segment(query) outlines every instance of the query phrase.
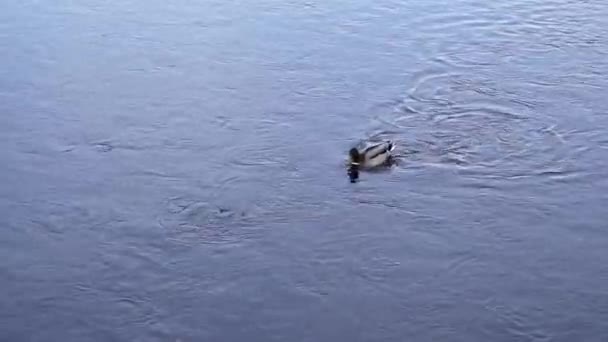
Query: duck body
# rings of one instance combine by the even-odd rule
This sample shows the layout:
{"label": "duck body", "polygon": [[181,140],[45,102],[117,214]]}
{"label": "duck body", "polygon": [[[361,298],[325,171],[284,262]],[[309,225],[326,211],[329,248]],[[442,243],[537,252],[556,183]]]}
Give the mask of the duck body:
{"label": "duck body", "polygon": [[359,169],[370,169],[385,165],[387,165],[390,160],[391,154],[395,147],[394,143],[390,141],[383,141],[385,142],[373,143],[369,143],[361,149],[356,148],[352,148],[349,153],[349,174],[350,178],[353,183],[358,179],[358,173]]}
{"label": "duck body", "polygon": [[391,156],[391,153],[394,149],[394,144],[390,141],[385,141],[385,142],[370,144],[367,146],[359,153],[360,157],[360,165],[364,168],[375,168],[386,164]]}

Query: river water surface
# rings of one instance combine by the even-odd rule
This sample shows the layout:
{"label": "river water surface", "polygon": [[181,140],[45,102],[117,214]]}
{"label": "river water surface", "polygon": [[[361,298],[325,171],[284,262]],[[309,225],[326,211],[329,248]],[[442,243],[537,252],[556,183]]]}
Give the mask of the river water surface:
{"label": "river water surface", "polygon": [[[195,1],[7,0],[0,7],[0,341],[608,341],[608,4],[603,1],[541,0],[463,0]],[[349,148],[366,138],[391,139],[397,143],[398,164],[383,172],[362,173],[360,183],[349,184],[343,162]]]}

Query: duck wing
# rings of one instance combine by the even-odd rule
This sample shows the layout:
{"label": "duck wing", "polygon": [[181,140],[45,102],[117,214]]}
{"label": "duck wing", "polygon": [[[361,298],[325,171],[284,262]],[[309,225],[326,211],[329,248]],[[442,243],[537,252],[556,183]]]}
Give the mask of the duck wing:
{"label": "duck wing", "polygon": [[390,142],[385,142],[371,146],[370,146],[364,150],[363,154],[364,166],[368,168],[373,168],[382,165],[386,163],[390,156],[390,152],[394,149],[394,145]]}
{"label": "duck wing", "polygon": [[392,142],[388,141],[386,142],[379,143],[368,147],[364,150],[363,155],[364,155],[366,159],[370,160],[389,153],[394,149],[394,145]]}

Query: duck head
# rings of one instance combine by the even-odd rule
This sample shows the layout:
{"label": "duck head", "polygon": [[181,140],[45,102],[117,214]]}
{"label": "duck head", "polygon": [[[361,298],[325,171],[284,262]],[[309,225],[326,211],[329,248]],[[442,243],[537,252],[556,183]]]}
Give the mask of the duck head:
{"label": "duck head", "polygon": [[350,160],[350,165],[348,171],[349,178],[351,183],[355,183],[357,180],[359,176],[360,153],[359,152],[356,148],[352,148],[349,152]]}

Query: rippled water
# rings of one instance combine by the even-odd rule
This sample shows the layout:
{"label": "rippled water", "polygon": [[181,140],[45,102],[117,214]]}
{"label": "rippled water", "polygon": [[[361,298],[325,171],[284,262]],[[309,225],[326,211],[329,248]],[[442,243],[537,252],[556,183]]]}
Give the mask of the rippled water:
{"label": "rippled water", "polygon": [[[491,1],[472,0],[286,1],[268,0],[252,2],[206,1],[29,1],[5,1],[0,12],[0,178],[0,341],[606,341],[608,337],[608,257],[608,130],[608,5],[601,1],[541,0]],[[361,183],[349,184],[343,162],[349,147],[368,137],[394,139],[398,144],[398,165],[387,171],[361,174]]]}

